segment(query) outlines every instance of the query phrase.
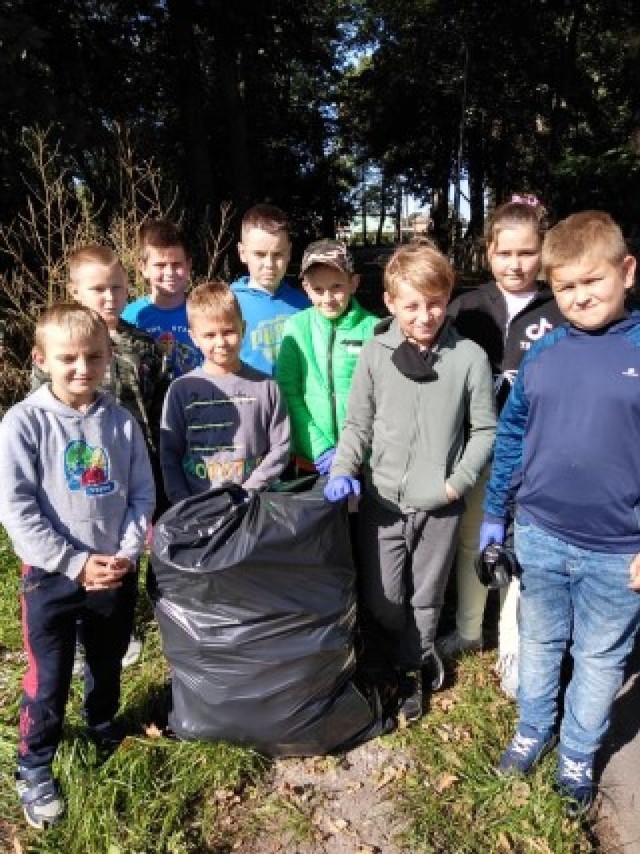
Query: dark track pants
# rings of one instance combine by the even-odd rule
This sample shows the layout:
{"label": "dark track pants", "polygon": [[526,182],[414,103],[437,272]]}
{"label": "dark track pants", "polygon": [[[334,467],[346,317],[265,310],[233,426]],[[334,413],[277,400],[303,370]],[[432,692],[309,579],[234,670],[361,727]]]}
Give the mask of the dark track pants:
{"label": "dark track pants", "polygon": [[67,576],[35,567],[23,567],[21,594],[23,640],[29,666],[23,680],[23,695],[20,710],[20,738],[18,748],[18,765],[25,768],[37,768],[51,764],[61,737],[63,719],[71,681],[77,632],[84,646],[86,658],[85,674],[84,715],[88,727],[94,727],[112,720],[118,709],[120,694],[121,661],[126,651],[132,629],[137,587],[137,573],[128,574],[120,587],[112,590],[89,592]]}
{"label": "dark track pants", "polygon": [[364,605],[369,615],[387,634],[391,640],[393,664],[399,669],[412,670],[419,668],[431,655],[448,577],[455,554],[458,528],[465,503],[457,501],[431,512],[419,511],[402,515],[389,509],[365,493],[359,507],[358,532],[361,590]]}

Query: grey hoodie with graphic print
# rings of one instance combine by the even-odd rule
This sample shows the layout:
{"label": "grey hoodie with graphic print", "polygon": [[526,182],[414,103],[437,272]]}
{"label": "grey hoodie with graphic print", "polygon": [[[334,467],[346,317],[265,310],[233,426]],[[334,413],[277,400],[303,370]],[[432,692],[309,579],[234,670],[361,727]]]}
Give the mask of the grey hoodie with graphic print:
{"label": "grey hoodie with graphic print", "polygon": [[155,500],[154,482],[143,435],[134,418],[107,393],[100,393],[85,413],[59,402],[46,384],[7,411],[0,425],[0,522],[5,528],[19,557],[25,564],[37,566],[47,571],[62,573],[73,579],[79,575],[91,553],[118,555],[135,561],[143,548]]}

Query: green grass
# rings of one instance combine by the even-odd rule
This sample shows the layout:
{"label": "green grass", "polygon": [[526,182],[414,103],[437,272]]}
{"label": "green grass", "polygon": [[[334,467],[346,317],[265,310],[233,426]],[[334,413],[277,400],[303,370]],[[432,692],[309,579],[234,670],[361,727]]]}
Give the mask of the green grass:
{"label": "green grass", "polygon": [[454,687],[434,697],[429,713],[419,725],[398,732],[389,738],[411,751],[416,765],[395,791],[399,806],[411,817],[408,844],[411,851],[433,854],[474,854],[478,852],[540,852],[544,854],[575,854],[594,850],[589,828],[566,818],[562,800],[553,790],[554,757],[548,756],[529,778],[501,778],[493,770],[502,751],[512,736],[516,715],[515,705],[501,694],[492,673],[493,654],[467,656],[458,664]]}
{"label": "green grass", "polygon": [[[22,652],[18,590],[19,566],[0,527],[0,852],[87,854],[222,854],[232,851],[235,842],[263,834],[286,843],[309,842],[313,832],[306,803],[291,805],[269,789],[268,763],[255,752],[223,744],[187,743],[156,736],[147,727],[159,719],[167,672],[149,602],[142,588],[137,629],[145,637],[141,662],[123,673],[122,716],[132,734],[106,762],[101,762],[83,730],[80,714],[81,683],[74,679],[63,741],[54,765],[69,805],[66,820],[46,833],[30,830],[25,824],[13,785],[19,699],[25,662]],[[397,808],[409,817],[408,850],[433,854],[460,854],[482,852],[565,854],[594,850],[588,828],[565,819],[560,798],[552,792],[553,759],[549,756],[530,780],[502,780],[491,770],[511,734],[515,715],[514,705],[501,696],[491,674],[492,655],[468,656],[459,666],[454,686],[435,697],[430,711],[421,724],[387,737],[391,743],[408,749],[414,758],[407,775],[393,783]]]}
{"label": "green grass", "polygon": [[132,734],[107,761],[101,761],[93,745],[85,736],[80,715],[81,680],[74,680],[62,744],[53,766],[67,800],[67,819],[44,834],[27,828],[15,793],[13,777],[17,739],[18,708],[25,662],[21,644],[18,582],[20,569],[0,528],[0,557],[3,565],[0,580],[0,817],[0,851],[47,852],[54,854],[128,854],[202,852],[227,852],[231,843],[219,833],[217,820],[221,802],[216,793],[241,790],[247,782],[260,776],[266,761],[254,752],[221,743],[210,744],[182,742],[147,734],[149,725],[157,719],[167,673],[160,649],[160,640],[143,590],[138,625],[145,638],[142,661],[123,673],[122,716]]}

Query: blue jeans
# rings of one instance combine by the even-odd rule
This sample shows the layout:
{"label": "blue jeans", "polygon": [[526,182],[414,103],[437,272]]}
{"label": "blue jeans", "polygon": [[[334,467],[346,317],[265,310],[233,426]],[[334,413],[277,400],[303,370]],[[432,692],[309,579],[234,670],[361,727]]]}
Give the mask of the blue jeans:
{"label": "blue jeans", "polygon": [[550,731],[556,722],[562,660],[568,645],[573,659],[573,671],[565,696],[564,714],[560,730],[561,746],[585,755],[593,755],[600,746],[609,724],[611,706],[622,684],[626,659],[631,651],[640,619],[640,595],[629,589],[629,568],[633,555],[589,551],[561,541],[533,524],[517,522],[515,526],[515,549],[522,568],[520,612],[520,648],[518,701],[520,722],[541,731]]}

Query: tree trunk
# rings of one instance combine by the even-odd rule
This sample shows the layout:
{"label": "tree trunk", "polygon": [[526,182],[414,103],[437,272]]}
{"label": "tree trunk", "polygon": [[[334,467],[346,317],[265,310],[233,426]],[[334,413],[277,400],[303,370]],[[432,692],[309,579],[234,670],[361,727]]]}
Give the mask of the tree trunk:
{"label": "tree trunk", "polygon": [[376,245],[380,246],[382,243],[382,237],[385,219],[386,218],[387,200],[387,181],[386,176],[383,172],[381,184],[379,217],[376,238]]}
{"label": "tree trunk", "polygon": [[469,128],[467,136],[467,149],[469,184],[469,197],[470,217],[466,237],[473,241],[484,233],[484,190],[485,184],[484,143],[484,122],[481,118],[479,123]]}
{"label": "tree trunk", "polygon": [[183,133],[184,159],[188,189],[189,206],[199,224],[204,220],[208,208],[217,207],[220,200],[216,197],[209,152],[209,138],[205,109],[206,99],[198,57],[198,45],[194,30],[195,5],[193,0],[168,0],[167,7],[176,61],[174,67],[176,95]]}

